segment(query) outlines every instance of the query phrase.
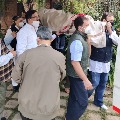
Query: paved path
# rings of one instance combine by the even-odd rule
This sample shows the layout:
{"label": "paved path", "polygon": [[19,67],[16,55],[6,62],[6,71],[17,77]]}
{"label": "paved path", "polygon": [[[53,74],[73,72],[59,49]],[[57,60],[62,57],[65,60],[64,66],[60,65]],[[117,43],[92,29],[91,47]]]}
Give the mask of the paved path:
{"label": "paved path", "polygon": [[[104,111],[97,107],[92,104],[93,99],[93,95],[89,100],[89,105],[86,111],[82,117],[81,120],[120,120],[120,115],[116,113],[116,112],[112,110],[112,97],[111,99],[112,95],[111,90],[106,90],[105,95],[105,102],[108,107],[109,105],[109,108],[107,112]],[[21,120],[21,118],[18,111],[17,110],[18,105],[17,98],[18,93],[14,93],[12,89],[12,86],[9,82],[7,86],[6,98],[6,102],[4,114],[7,119],[8,120]],[[61,92],[61,108],[59,112],[58,117],[57,116],[56,120],[63,120],[63,119],[65,115],[66,109],[66,105],[68,96],[69,95],[62,91]]]}

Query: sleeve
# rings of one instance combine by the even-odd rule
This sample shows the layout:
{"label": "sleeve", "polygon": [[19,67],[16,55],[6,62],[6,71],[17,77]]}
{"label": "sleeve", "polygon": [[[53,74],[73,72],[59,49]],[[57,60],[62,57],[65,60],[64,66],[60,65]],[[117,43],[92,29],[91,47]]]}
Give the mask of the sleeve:
{"label": "sleeve", "polygon": [[60,67],[61,77],[60,81],[61,80],[63,80],[65,78],[66,74],[66,69],[65,60],[65,56],[62,55],[62,59],[60,60],[60,64],[61,63],[59,67]]}
{"label": "sleeve", "polygon": [[10,49],[12,48],[10,45],[11,41],[15,38],[12,36],[12,32],[10,28],[7,30],[7,32],[5,36],[4,41],[7,47]]}
{"label": "sleeve", "polygon": [[17,56],[18,56],[23,53],[26,49],[27,45],[27,35],[25,31],[24,30],[20,30],[17,34],[17,44],[16,48]]}
{"label": "sleeve", "polygon": [[14,68],[11,75],[12,79],[17,83],[21,83],[22,81],[23,68],[26,54],[26,52],[22,54],[21,54],[17,60]]}
{"label": "sleeve", "polygon": [[76,40],[72,42],[70,46],[71,60],[72,62],[72,60],[75,61],[81,61],[83,48],[82,43],[78,40]]}
{"label": "sleeve", "polygon": [[118,37],[118,34],[117,36],[116,31],[113,31],[111,35],[109,36],[112,40],[115,45],[118,45],[119,40],[120,42],[120,37]]}
{"label": "sleeve", "polygon": [[5,55],[1,55],[0,58],[0,67],[1,67],[7,64],[10,60],[11,59],[13,58],[13,55],[10,51],[9,53]]}

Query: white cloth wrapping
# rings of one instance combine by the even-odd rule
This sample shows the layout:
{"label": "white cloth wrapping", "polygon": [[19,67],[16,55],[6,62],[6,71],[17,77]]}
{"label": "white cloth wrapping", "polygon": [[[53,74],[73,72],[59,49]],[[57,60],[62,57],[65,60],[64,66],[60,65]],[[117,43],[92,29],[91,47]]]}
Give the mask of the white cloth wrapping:
{"label": "white cloth wrapping", "polygon": [[90,25],[88,30],[86,32],[91,39],[91,45],[92,45],[97,48],[102,48],[106,46],[106,40],[105,27],[106,23],[104,22],[98,21],[100,20],[94,21],[94,20],[91,16],[87,15],[86,16],[89,20],[90,21]]}
{"label": "white cloth wrapping", "polygon": [[91,45],[92,45],[97,48],[102,48],[106,46],[106,36],[105,32],[102,32],[101,35],[99,35],[95,37],[91,37]]}

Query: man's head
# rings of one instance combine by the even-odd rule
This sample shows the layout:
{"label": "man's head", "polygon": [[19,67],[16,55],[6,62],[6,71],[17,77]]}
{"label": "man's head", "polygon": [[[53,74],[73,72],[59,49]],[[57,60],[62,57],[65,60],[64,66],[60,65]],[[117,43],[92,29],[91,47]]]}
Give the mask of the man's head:
{"label": "man's head", "polygon": [[112,26],[114,23],[114,15],[111,13],[105,12],[102,17],[101,20],[101,21],[106,22],[110,22]]}
{"label": "man's head", "polygon": [[85,29],[89,26],[89,19],[84,16],[81,16],[77,17],[74,21],[74,25],[76,29],[77,30],[81,32],[85,33]]}
{"label": "man's head", "polygon": [[26,12],[25,19],[26,17],[26,22],[29,24],[33,25],[34,27],[38,27],[39,25],[39,19],[38,14],[36,10],[28,10],[30,11]]}
{"label": "man's head", "polygon": [[44,43],[48,43],[48,44],[52,42],[52,30],[49,28],[45,26],[41,26],[41,28],[40,26],[37,32],[37,34],[38,40],[37,38],[38,45],[44,42]]}

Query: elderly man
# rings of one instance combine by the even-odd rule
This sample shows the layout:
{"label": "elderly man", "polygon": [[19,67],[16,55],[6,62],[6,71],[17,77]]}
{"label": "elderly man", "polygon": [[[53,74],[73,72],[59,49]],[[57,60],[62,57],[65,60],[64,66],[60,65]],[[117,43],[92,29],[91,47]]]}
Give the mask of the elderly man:
{"label": "elderly man", "polygon": [[12,60],[15,55],[16,57],[16,52],[14,51],[9,52],[8,48],[6,47],[3,41],[3,40],[0,39],[0,120],[6,120],[6,118],[2,117],[2,113],[4,109],[5,99],[6,87],[6,83],[4,82],[11,79],[11,72],[13,68],[13,60]]}
{"label": "elderly man", "polygon": [[37,32],[38,40],[38,47],[30,50],[25,51],[24,53],[19,56],[12,74],[13,79],[16,80],[17,83],[21,83],[21,86],[19,90],[18,100],[19,102],[19,106],[18,108],[21,114],[23,120],[32,120],[30,119],[37,120],[50,120],[55,118],[60,107],[60,95],[59,82],[64,78],[66,73],[65,70],[65,57],[59,52],[53,49],[50,45],[52,41],[52,31],[47,27],[40,27]]}

